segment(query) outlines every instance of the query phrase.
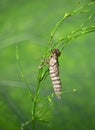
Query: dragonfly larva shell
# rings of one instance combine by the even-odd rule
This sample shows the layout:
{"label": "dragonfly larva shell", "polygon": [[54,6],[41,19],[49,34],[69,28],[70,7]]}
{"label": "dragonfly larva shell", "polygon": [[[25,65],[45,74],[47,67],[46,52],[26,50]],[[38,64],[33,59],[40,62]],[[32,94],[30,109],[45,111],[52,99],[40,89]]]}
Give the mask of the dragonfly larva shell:
{"label": "dragonfly larva shell", "polygon": [[50,57],[49,67],[50,75],[52,82],[55,94],[56,94],[59,99],[61,98],[62,90],[62,86],[61,81],[59,75],[59,67],[58,58],[60,55],[60,51],[58,49],[54,49],[52,52],[51,59]]}

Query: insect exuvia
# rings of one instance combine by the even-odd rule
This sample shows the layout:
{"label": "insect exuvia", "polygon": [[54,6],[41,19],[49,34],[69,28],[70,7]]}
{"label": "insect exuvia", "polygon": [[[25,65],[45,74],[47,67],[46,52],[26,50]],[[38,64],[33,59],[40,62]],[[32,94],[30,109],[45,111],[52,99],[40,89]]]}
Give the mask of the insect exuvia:
{"label": "insect exuvia", "polygon": [[59,99],[61,98],[62,90],[62,86],[61,81],[59,75],[59,66],[58,59],[60,55],[60,53],[59,49],[54,49],[52,52],[49,62],[49,67],[50,75],[52,82],[55,94],[56,94]]}

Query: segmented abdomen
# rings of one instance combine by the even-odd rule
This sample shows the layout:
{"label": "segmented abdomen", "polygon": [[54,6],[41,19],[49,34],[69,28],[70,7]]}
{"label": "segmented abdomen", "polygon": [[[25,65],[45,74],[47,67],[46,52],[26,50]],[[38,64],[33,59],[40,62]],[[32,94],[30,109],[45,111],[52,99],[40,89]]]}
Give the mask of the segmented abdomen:
{"label": "segmented abdomen", "polygon": [[50,74],[50,75],[52,82],[55,94],[56,94],[58,98],[61,98],[62,91],[62,87],[61,82],[59,75],[59,68],[58,61],[58,57],[55,52],[54,52],[51,57],[50,60],[50,64],[49,62],[50,68],[49,66]]}

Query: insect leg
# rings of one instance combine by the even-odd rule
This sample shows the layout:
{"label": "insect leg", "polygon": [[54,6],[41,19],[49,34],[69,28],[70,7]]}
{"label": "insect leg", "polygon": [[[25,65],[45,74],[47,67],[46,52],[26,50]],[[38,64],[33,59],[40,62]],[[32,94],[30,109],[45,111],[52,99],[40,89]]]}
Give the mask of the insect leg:
{"label": "insect leg", "polygon": [[49,59],[45,59],[41,61],[41,63],[38,68],[41,69],[46,65],[49,64],[49,60],[51,59],[47,58]]}

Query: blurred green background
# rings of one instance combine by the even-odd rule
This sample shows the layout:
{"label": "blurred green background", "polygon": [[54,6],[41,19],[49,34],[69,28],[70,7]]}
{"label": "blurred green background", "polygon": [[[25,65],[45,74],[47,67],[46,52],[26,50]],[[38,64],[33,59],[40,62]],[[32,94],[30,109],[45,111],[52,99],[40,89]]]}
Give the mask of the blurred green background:
{"label": "blurred green background", "polygon": [[[55,24],[63,17],[65,12],[78,7],[80,3],[82,5],[91,2],[91,0],[86,0],[82,1],[76,0],[26,0],[0,0],[0,130],[21,130],[21,124],[26,122],[27,120],[31,119],[31,112],[32,106],[31,99],[27,90],[25,84],[22,80],[17,63],[16,56],[16,45],[18,45],[19,50],[19,54],[22,66],[26,80],[31,87],[31,88],[34,93],[37,83],[38,67],[41,59],[45,52],[51,31]],[[95,32],[81,37],[75,40],[67,47],[63,50],[60,60],[60,73],[63,86],[64,93],[62,102],[54,100],[51,106],[47,100],[46,105],[50,106],[50,110],[47,117],[50,123],[48,125],[46,124],[37,122],[36,129],[43,130],[48,130],[52,129],[57,130],[95,130],[95,69]],[[80,25],[81,21],[85,21],[86,15],[80,19],[75,17],[70,21],[68,20],[63,27],[63,34],[70,29],[72,30],[76,28],[78,24]],[[43,82],[41,90],[41,95],[43,98],[49,96],[53,91],[52,86],[49,75],[46,80]],[[25,127],[26,130],[31,130],[31,124]],[[75,92],[71,91],[74,89],[78,90]],[[44,104],[46,102],[41,102]]]}

